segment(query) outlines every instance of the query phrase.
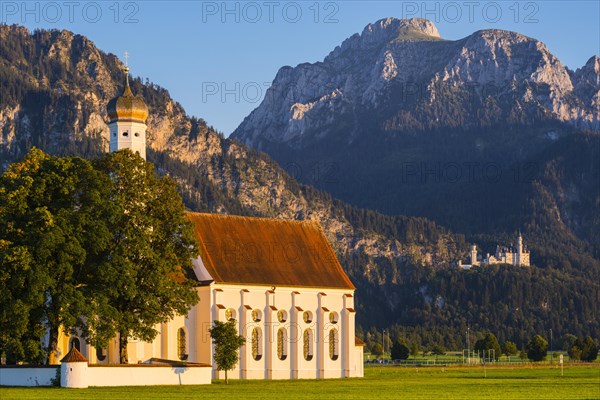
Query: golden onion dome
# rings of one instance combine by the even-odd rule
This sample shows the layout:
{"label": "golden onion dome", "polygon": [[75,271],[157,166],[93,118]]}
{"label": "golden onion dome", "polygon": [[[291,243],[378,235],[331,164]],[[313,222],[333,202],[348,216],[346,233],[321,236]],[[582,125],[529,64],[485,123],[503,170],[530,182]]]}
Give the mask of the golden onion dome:
{"label": "golden onion dome", "polygon": [[131,121],[145,123],[149,113],[148,108],[143,99],[139,96],[134,96],[131,90],[127,79],[126,85],[122,95],[114,98],[108,102],[107,109],[108,114],[111,123],[120,120]]}

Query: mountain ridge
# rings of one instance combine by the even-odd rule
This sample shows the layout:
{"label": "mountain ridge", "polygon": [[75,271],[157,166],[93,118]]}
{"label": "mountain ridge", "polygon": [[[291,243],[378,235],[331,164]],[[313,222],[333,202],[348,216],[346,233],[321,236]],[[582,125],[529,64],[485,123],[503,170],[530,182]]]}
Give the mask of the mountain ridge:
{"label": "mountain ridge", "polygon": [[[470,94],[475,98],[462,101],[467,112],[471,109],[467,101],[483,102],[491,97],[502,112],[494,121],[504,121],[513,113],[519,118],[534,114],[528,110],[537,109],[547,119],[565,122],[580,128],[598,129],[600,122],[596,107],[600,95],[595,94],[585,102],[574,95],[572,77],[578,85],[580,76],[564,67],[542,42],[515,32],[500,30],[481,30],[456,41],[392,41],[399,30],[415,21],[389,18],[367,25],[362,34],[355,34],[334,49],[321,62],[300,64],[296,67],[286,66],[279,70],[263,101],[240,125],[231,136],[258,149],[265,149],[269,142],[286,143],[298,148],[305,140],[326,135],[332,119],[351,118],[361,108],[378,109],[398,90],[392,85],[403,85],[406,91],[418,90],[415,101],[395,101],[410,112],[420,103],[432,102],[439,107],[446,98],[437,94],[436,87],[442,85],[465,96]],[[431,115],[416,116],[418,122],[440,128],[452,126],[451,120],[431,121]],[[417,20],[432,30],[438,31],[429,20]],[[473,115],[462,123],[477,125],[477,118]]]}

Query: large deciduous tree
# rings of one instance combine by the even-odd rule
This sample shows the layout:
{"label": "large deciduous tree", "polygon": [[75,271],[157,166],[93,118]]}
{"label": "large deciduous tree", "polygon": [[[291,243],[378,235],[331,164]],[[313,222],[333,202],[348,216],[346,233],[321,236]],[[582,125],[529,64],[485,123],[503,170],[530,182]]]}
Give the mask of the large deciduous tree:
{"label": "large deciduous tree", "polygon": [[391,349],[391,358],[394,360],[404,360],[408,359],[410,352],[410,350],[404,341],[397,340],[393,345]]}
{"label": "large deciduous tree", "polygon": [[[70,328],[76,325],[78,317],[85,314],[87,305],[85,291],[90,276],[87,261],[98,255],[109,239],[108,232],[103,224],[106,182],[88,161],[78,158],[59,158],[48,155],[34,148],[27,154],[22,162],[11,164],[0,180],[0,320],[2,327],[0,338],[0,348],[11,360],[40,361],[44,359],[51,364],[56,363],[58,337],[61,327]],[[45,349],[40,348],[40,338],[48,333],[48,343]]]}
{"label": "large deciduous tree", "polygon": [[547,354],[548,343],[543,337],[539,335],[535,335],[532,339],[527,345],[526,350],[527,348],[527,356],[530,360],[535,361],[540,361],[544,360]]}
{"label": "large deciduous tree", "polygon": [[563,335],[561,339],[561,343],[562,349],[567,350],[572,349],[570,348],[574,345],[578,338],[575,335],[568,333],[564,335]]}
{"label": "large deciduous tree", "polygon": [[109,177],[109,216],[106,223],[111,235],[111,240],[102,257],[95,262],[95,279],[93,285],[93,311],[82,327],[90,342],[97,347],[104,347],[109,339],[119,334],[120,363],[128,363],[127,347],[128,337],[150,342],[157,336],[156,324],[168,321],[177,315],[184,315],[199,300],[194,285],[192,259],[198,256],[197,246],[191,222],[187,219],[181,198],[176,189],[176,183],[168,177],[157,177],[152,165],[127,149],[107,155],[96,163],[97,169]]}
{"label": "large deciduous tree", "polygon": [[517,344],[511,341],[505,341],[502,349],[503,353],[508,356],[516,355],[518,352]]}
{"label": "large deciduous tree", "polygon": [[244,337],[238,335],[236,327],[236,320],[231,320],[226,322],[218,321],[217,319],[209,330],[214,346],[214,359],[217,366],[217,370],[224,371],[226,384],[228,383],[228,371],[234,368],[238,361],[238,350],[246,341]]}
{"label": "large deciduous tree", "polygon": [[592,337],[588,336],[584,338],[577,338],[568,350],[568,353],[571,359],[584,361],[591,362],[595,361],[598,355],[598,347],[596,343]]}
{"label": "large deciduous tree", "polygon": [[488,332],[484,337],[476,341],[474,346],[474,350],[482,352],[482,356],[485,358],[486,351],[488,354],[493,353],[494,359],[498,359],[501,355],[501,350],[500,346],[496,337],[492,332]]}

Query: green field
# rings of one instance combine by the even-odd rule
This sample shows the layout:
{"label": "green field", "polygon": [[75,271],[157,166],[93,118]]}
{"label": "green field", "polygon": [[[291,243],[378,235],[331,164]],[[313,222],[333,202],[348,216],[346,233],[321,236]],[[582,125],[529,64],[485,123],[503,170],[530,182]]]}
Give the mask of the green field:
{"label": "green field", "polygon": [[178,386],[76,389],[48,388],[0,388],[0,399],[105,399],[109,400],[160,399],[275,399],[283,398],[300,399],[463,399],[600,399],[600,366],[565,366],[563,378],[557,366],[535,367],[521,367],[487,368],[487,379],[482,368],[442,367],[366,367],[364,379],[327,380],[263,381],[232,381],[227,386],[221,380],[206,386]]}

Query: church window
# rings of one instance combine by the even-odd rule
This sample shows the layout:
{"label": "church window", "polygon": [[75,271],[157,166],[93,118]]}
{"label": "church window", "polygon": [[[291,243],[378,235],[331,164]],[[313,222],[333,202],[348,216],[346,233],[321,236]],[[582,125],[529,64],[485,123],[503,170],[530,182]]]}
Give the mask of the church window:
{"label": "church window", "polygon": [[252,312],[252,318],[254,322],[260,322],[262,319],[262,313],[260,310],[256,309],[255,308]]}
{"label": "church window", "polygon": [[251,344],[252,346],[252,356],[255,361],[259,361],[262,357],[262,333],[260,329],[261,328],[255,327],[252,332]]}
{"label": "church window", "polygon": [[329,332],[329,354],[330,358],[334,361],[338,359],[338,333],[336,329],[331,329]]}
{"label": "church window", "polygon": [[129,134],[128,131],[124,131],[122,134],[122,136],[127,137],[128,137]]}
{"label": "church window", "polygon": [[81,351],[81,344],[79,339],[78,338],[75,338],[71,339],[69,348],[71,349],[75,348],[79,351]]}
{"label": "church window", "polygon": [[277,314],[278,321],[282,323],[286,322],[288,317],[287,316],[287,312],[284,310],[279,310]]}
{"label": "church window", "polygon": [[304,331],[303,338],[303,353],[305,360],[310,361],[312,360],[313,356],[313,333],[311,329],[307,329]]}
{"label": "church window", "polygon": [[338,322],[339,318],[339,314],[335,312],[331,312],[330,311],[329,316],[330,323],[335,324]]}
{"label": "church window", "polygon": [[96,348],[96,357],[98,361],[103,361],[106,359],[106,355],[105,350],[99,347],[100,348]]}
{"label": "church window", "polygon": [[187,351],[187,347],[186,332],[184,328],[179,328],[177,334],[177,350],[178,358],[181,360],[187,360],[188,356]]}
{"label": "church window", "polygon": [[232,308],[228,308],[225,312],[225,319],[228,321],[235,320],[236,318],[236,314],[234,309]]}
{"label": "church window", "polygon": [[133,135],[135,135],[135,137],[139,137],[141,135],[137,132]]}
{"label": "church window", "polygon": [[313,319],[312,313],[309,311],[305,311],[303,314],[303,319],[305,323],[311,323]]}
{"label": "church window", "polygon": [[277,333],[277,355],[280,360],[285,360],[287,357],[287,333],[285,329],[286,328],[280,328]]}

